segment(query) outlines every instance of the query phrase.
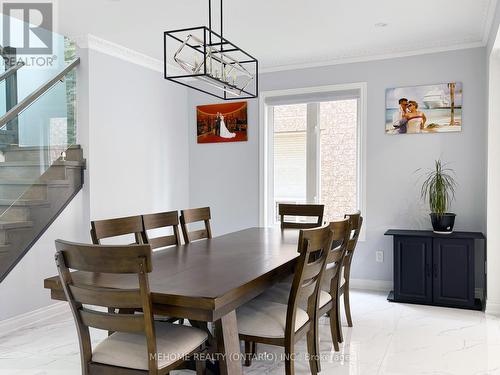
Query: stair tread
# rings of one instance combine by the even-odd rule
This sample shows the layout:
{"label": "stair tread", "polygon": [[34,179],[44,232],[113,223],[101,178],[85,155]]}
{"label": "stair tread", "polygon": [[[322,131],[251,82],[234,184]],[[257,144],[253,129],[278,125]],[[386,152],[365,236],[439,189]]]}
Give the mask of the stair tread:
{"label": "stair tread", "polygon": [[48,167],[52,165],[60,166],[77,167],[81,167],[85,166],[85,160],[79,161],[67,161],[69,160],[63,161],[58,160],[51,163],[41,163],[38,161],[16,161],[0,162],[0,167],[25,167],[38,166],[42,165]]}
{"label": "stair tread", "polygon": [[[11,145],[8,151],[31,151],[42,150],[53,149],[57,149],[57,147],[53,146],[25,146]],[[73,145],[66,148],[67,149],[81,149],[81,145]],[[61,150],[65,147],[61,146]]]}
{"label": "stair tread", "polygon": [[69,184],[69,180],[49,180],[43,181],[28,179],[19,179],[9,178],[3,179],[5,178],[0,178],[0,185],[67,185]]}
{"label": "stair tread", "polygon": [[13,201],[12,199],[0,199],[0,206],[32,206],[45,205],[49,204],[49,200],[31,199],[22,199]]}
{"label": "stair tread", "polygon": [[34,222],[30,221],[5,221],[0,219],[0,230],[10,229],[14,229],[32,227]]}

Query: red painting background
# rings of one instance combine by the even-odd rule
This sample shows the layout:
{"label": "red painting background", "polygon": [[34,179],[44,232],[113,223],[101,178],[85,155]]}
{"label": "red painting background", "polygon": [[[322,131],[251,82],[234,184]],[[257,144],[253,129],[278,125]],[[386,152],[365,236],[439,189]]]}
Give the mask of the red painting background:
{"label": "red painting background", "polygon": [[[204,105],[197,107],[197,143],[204,143],[235,142],[248,141],[247,132],[248,123],[247,114],[247,102],[232,102],[220,104]],[[221,113],[225,119],[226,125],[229,131],[237,135],[233,138],[224,138],[220,137],[215,134],[215,125],[217,113]]]}

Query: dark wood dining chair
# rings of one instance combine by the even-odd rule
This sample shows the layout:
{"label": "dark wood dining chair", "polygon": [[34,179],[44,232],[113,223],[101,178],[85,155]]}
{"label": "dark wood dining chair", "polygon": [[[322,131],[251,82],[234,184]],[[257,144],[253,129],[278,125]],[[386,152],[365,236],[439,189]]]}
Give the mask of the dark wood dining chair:
{"label": "dark wood dining chair", "polygon": [[[318,308],[318,295],[328,253],[331,247],[333,234],[328,225],[317,229],[301,230],[299,237],[298,250],[300,254],[297,264],[290,294],[288,304],[282,304],[256,298],[237,310],[237,321],[240,340],[245,341],[246,365],[251,365],[251,358],[256,352],[256,343],[260,343],[285,347],[285,369],[287,375],[294,375],[294,362],[293,357],[295,344],[307,334],[307,346],[310,357],[309,362],[311,374],[316,374],[320,371],[318,329],[318,322],[316,313]],[[303,303],[307,303],[305,310],[300,307]]]}
{"label": "dark wood dining chair", "polygon": [[[138,245],[120,246],[80,244],[57,240],[56,245],[57,252],[55,257],[60,279],[66,298],[69,303],[76,324],[80,347],[82,371],[83,375],[124,374],[136,375],[141,374],[166,374],[185,363],[186,356],[203,351],[207,336],[205,332],[196,328],[166,323],[159,323],[153,321],[151,294],[149,286],[148,275],[152,270],[152,251],[150,245]],[[70,270],[93,273],[121,274],[136,275],[136,288],[127,287],[127,289],[105,287],[83,283],[73,276]],[[92,348],[89,327],[115,332]],[[141,309],[143,314],[122,314],[114,312],[104,312],[95,310],[93,306],[133,309]],[[197,374],[205,373],[204,362],[197,361]]]}
{"label": "dark wood dining chair", "polygon": [[[324,275],[323,274],[322,289],[319,293],[319,303],[318,318],[328,314],[330,322],[330,329],[335,351],[339,351],[339,342],[343,342],[342,337],[339,302],[339,291],[340,275],[344,257],[346,253],[351,231],[350,230],[350,224],[348,218],[334,222],[330,222],[329,226],[333,233],[333,238],[332,247],[328,254]],[[291,285],[287,280],[274,285],[256,298],[281,303],[286,303],[290,295]]]}
{"label": "dark wood dining chair", "polygon": [[350,222],[347,218],[339,221],[331,222],[329,225],[333,233],[333,238],[332,247],[328,255],[320,293],[319,301],[318,318],[328,314],[329,316],[331,336],[335,351],[339,351],[339,343],[343,341],[340,313],[339,294],[339,287],[341,272],[351,233],[350,226]]}
{"label": "dark wood dining chair", "polygon": [[[144,215],[142,216],[144,229],[146,235],[147,241],[151,246],[153,250],[159,248],[178,245],[181,245],[178,225],[179,227],[179,219],[177,211],[169,211],[171,212],[166,212]],[[152,238],[148,233],[148,230],[158,229],[160,228],[165,229],[172,228],[172,234]]]}
{"label": "dark wood dining chair", "polygon": [[[180,222],[183,235],[185,243],[187,244],[193,241],[204,239],[208,239],[212,238],[211,228],[210,223],[211,218],[210,207],[205,207],[203,208],[189,209],[181,210]],[[196,223],[197,222],[204,222],[204,229],[189,231],[188,224]]]}
{"label": "dark wood dining chair", "polygon": [[339,296],[343,295],[345,312],[347,321],[349,327],[353,327],[350,305],[350,298],[349,294],[350,288],[350,273],[354,252],[356,248],[363,222],[363,218],[358,210],[356,213],[344,215],[350,221],[351,233],[343,263],[342,276],[340,281]]}
{"label": "dark wood dining chair", "polygon": [[93,221],[91,223],[91,236],[93,244],[101,244],[101,240],[103,239],[115,237],[132,234],[134,237],[136,244],[142,244],[147,243],[147,237],[143,225],[142,217],[140,215],[136,216],[127,217]]}
{"label": "dark wood dining chair", "polygon": [[[319,227],[323,225],[324,205],[316,204],[279,204],[279,213],[281,224],[281,228],[284,229],[290,228],[291,229],[305,229]],[[291,222],[285,220],[285,216],[305,217],[309,217],[316,218],[316,222]]]}

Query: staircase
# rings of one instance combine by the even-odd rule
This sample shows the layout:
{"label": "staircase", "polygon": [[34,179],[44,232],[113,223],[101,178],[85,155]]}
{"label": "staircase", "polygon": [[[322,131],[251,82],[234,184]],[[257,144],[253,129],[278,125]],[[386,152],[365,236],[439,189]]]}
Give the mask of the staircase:
{"label": "staircase", "polygon": [[[69,61],[62,61],[58,70],[48,71],[40,70],[40,74],[44,74],[44,84],[38,87],[24,87],[33,84],[33,74],[38,73],[21,63],[0,72],[0,101],[5,101],[5,113],[0,112],[0,283],[6,277],[81,189],[83,184],[83,171],[86,165],[81,147],[75,144],[76,132],[76,69],[80,62],[76,57]],[[19,81],[23,83],[22,91],[17,86]],[[9,53],[15,53],[15,49],[9,48]],[[21,77],[24,73],[28,77]]]}
{"label": "staircase", "polygon": [[22,258],[82,187],[83,183],[83,171],[85,167],[82,150],[79,146],[73,146],[67,149],[65,160],[59,159],[46,166],[44,173],[33,179],[40,170],[40,155],[46,155],[48,150],[40,147],[24,147],[10,146],[4,150],[5,161],[0,163],[0,269],[1,281]]}

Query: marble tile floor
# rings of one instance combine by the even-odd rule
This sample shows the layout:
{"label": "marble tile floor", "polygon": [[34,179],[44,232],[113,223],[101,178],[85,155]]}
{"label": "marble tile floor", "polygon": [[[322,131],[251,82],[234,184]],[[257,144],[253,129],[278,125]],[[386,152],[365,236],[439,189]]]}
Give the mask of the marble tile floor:
{"label": "marble tile floor", "polygon": [[[380,375],[489,375],[500,374],[500,319],[480,312],[416,305],[387,303],[385,293],[361,291],[351,291],[354,327],[349,329],[343,321],[344,342],[339,353],[333,352],[329,328],[326,319],[321,320],[321,336],[322,374]],[[24,328],[15,333],[0,337],[0,375],[65,375],[80,374],[79,352],[75,328],[69,312],[67,318],[56,318],[37,325]],[[284,364],[274,358],[282,353],[280,348],[260,345],[258,349],[259,359],[254,361],[250,368],[244,368],[245,375],[271,375],[284,374]],[[304,360],[306,344],[304,339],[297,347],[296,375],[309,374],[308,362]],[[97,343],[106,333],[95,331],[93,338]],[[193,374],[187,370],[171,373],[177,375]]]}

